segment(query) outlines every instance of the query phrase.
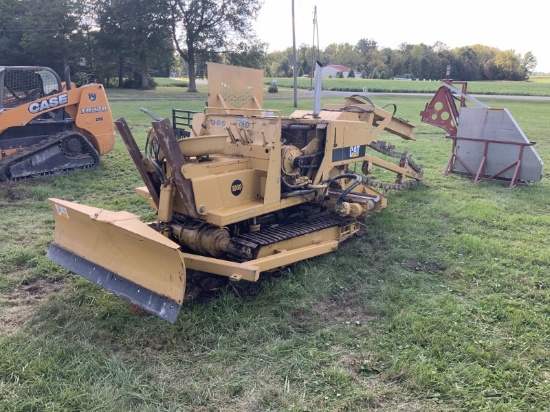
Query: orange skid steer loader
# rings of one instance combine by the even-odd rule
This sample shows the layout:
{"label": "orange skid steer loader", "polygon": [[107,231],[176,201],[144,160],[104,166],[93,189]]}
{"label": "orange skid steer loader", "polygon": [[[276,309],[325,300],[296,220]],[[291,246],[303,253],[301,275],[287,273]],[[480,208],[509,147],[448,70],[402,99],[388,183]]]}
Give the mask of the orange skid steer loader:
{"label": "orange skid steer loader", "polygon": [[63,83],[57,73],[46,67],[4,67],[0,66],[0,181],[18,180],[95,168],[99,165],[101,156],[111,151],[114,145],[115,135],[111,112],[103,86],[98,84],[89,84],[79,87],[70,81],[69,70],[65,74],[65,79]]}

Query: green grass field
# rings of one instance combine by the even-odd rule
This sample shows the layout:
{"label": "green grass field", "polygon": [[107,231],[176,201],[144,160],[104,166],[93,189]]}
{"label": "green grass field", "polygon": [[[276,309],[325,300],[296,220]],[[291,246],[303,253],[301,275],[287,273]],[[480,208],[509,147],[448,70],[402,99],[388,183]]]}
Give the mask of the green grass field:
{"label": "green grass field", "polygon": [[[421,123],[419,114],[431,97],[372,95],[373,102],[379,106],[392,102],[397,105],[397,115],[417,125],[415,142],[398,142],[398,149],[409,149],[417,163],[424,163],[424,184],[403,191],[388,193],[388,208],[366,220],[365,234],[343,244],[335,253],[304,261],[262,280],[185,304],[174,326],[149,315],[134,315],[129,304],[44,258],[53,236],[54,220],[46,198],[56,197],[113,210],[126,210],[154,220],[152,209],[132,190],[142,182],[118,136],[114,151],[105,156],[100,167],[93,171],[0,185],[0,411],[301,411],[513,411],[548,411],[550,403],[550,176],[546,170],[541,182],[510,189],[506,182],[484,181],[478,184],[458,175],[442,176],[452,147],[443,130]],[[191,96],[181,87],[168,87],[168,80],[152,92],[108,90],[114,118],[125,117],[142,148],[150,119],[138,110],[141,106],[168,118],[172,108],[203,110],[207,90]],[[509,110],[543,159],[550,159],[550,102],[481,98],[489,106]],[[291,94],[265,97],[264,107],[282,109],[287,116],[293,109]],[[299,108],[312,109],[313,101],[300,98]],[[493,94],[501,94],[501,84],[493,84]],[[322,103],[340,102],[341,98],[329,98]]]}
{"label": "green grass field", "polygon": [[[441,85],[440,81],[428,80],[423,79],[411,81],[366,79],[338,79],[332,78],[323,80],[323,90],[332,91],[348,91],[361,92],[365,88],[372,93],[395,93],[399,92],[410,93],[434,93]],[[546,76],[533,76],[529,80],[524,82],[504,81],[495,82],[483,81],[476,81],[468,82],[468,93],[474,94],[493,95],[497,94],[504,95],[519,95],[550,96],[550,77]],[[277,83],[279,87],[292,88],[294,83],[293,78],[277,78]],[[309,89],[312,83],[311,79],[307,78],[300,78],[296,80],[298,89]],[[266,79],[265,84],[269,85],[273,79]]]}

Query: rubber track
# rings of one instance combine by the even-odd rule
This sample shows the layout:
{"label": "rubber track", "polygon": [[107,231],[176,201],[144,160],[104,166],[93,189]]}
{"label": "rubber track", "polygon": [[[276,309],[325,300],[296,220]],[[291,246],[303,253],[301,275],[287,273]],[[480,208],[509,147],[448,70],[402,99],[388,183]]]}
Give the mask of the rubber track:
{"label": "rubber track", "polygon": [[6,157],[0,161],[0,182],[5,181],[17,181],[54,174],[69,173],[69,172],[93,168],[98,167],[100,160],[99,156],[93,147],[89,146],[89,149],[93,150],[93,153],[88,153],[95,160],[93,164],[76,168],[69,168],[57,171],[37,173],[25,177],[17,178],[8,178],[5,171],[19,160],[27,157],[32,156],[40,151],[45,149],[54,144],[58,143],[64,138],[74,134],[78,135],[82,139],[89,145],[88,139],[78,133],[70,131],[64,131],[53,135],[48,138],[28,147],[21,151]]}

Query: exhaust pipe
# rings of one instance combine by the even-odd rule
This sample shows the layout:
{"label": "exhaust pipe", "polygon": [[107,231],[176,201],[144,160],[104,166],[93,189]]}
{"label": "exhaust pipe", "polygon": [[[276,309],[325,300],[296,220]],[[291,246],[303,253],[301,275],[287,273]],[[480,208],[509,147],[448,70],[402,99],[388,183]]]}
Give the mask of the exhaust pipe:
{"label": "exhaust pipe", "polygon": [[321,104],[322,82],[322,69],[323,67],[319,61],[316,61],[315,78],[314,102],[313,116],[318,118],[321,108]]}
{"label": "exhaust pipe", "polygon": [[68,65],[65,69],[64,74],[66,89],[67,91],[71,89],[71,81],[70,68]]}

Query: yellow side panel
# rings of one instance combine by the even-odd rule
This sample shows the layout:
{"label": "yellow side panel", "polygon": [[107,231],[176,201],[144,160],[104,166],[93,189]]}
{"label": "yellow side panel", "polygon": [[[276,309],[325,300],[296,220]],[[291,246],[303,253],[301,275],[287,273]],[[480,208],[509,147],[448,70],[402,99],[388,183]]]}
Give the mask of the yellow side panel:
{"label": "yellow side panel", "polygon": [[197,210],[202,214],[215,210],[230,206],[237,205],[252,200],[260,199],[261,195],[261,184],[260,177],[256,171],[252,169],[224,173],[224,174],[209,176],[202,178],[192,179],[193,188]]}

